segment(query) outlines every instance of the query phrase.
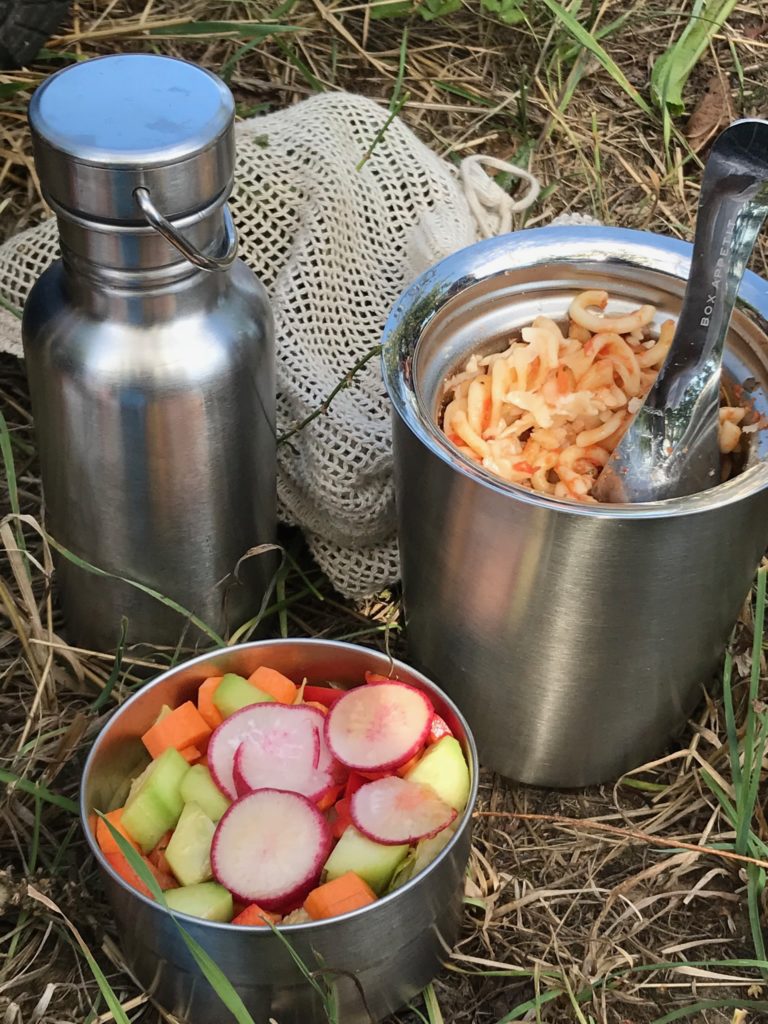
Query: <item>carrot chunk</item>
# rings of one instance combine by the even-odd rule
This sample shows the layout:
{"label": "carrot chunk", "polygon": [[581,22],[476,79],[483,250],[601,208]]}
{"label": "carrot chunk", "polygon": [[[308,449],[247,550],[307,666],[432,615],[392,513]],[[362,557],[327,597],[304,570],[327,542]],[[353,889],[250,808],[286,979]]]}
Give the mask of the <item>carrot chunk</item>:
{"label": "carrot chunk", "polygon": [[396,774],[402,778],[406,777],[409,771],[418,763],[421,758],[423,751],[418,751],[412,758],[396,769]]}
{"label": "carrot chunk", "polygon": [[189,764],[197,763],[203,755],[199,749],[195,746],[186,746],[179,751]]}
{"label": "carrot chunk", "polygon": [[350,871],[333,880],[322,885],[310,892],[303,904],[304,908],[311,917],[316,920],[334,917],[369,905],[376,901],[376,896],[366,882],[355,873]]}
{"label": "carrot chunk", "polygon": [[263,692],[274,698],[278,703],[287,704],[294,704],[298,688],[293,682],[281,673],[266,666],[261,666],[248,677],[248,682]]}
{"label": "carrot chunk", "polygon": [[[116,873],[130,886],[140,893],[148,898],[153,899],[151,892],[129,864],[126,857],[120,852],[105,854],[105,858]],[[142,860],[152,873],[161,889],[177,888],[178,884],[174,878],[161,871],[147,858],[142,856]]]}
{"label": "carrot chunk", "polygon": [[281,920],[281,916],[263,910],[256,904],[254,903],[249,905],[232,919],[231,924],[251,926],[268,926],[269,922],[276,924]]}
{"label": "carrot chunk", "polygon": [[171,746],[180,751],[199,744],[203,745],[210,735],[212,730],[201,715],[197,708],[191,701],[187,701],[157,722],[142,736],[142,740],[151,757],[156,758]]}
{"label": "carrot chunk", "polygon": [[352,822],[349,806],[349,800],[345,797],[336,802],[332,813],[331,828],[332,833],[335,838],[341,838],[346,829]]}
{"label": "carrot chunk", "polygon": [[205,721],[212,730],[218,727],[223,721],[223,717],[213,702],[213,695],[218,685],[223,677],[209,677],[202,683],[198,691],[197,702],[198,710]]}
{"label": "carrot chunk", "polygon": [[[96,827],[96,840],[102,852],[106,855],[116,853],[121,853],[121,850],[105,822],[102,818],[97,818]],[[105,817],[120,834],[129,842],[132,847],[138,851],[139,847],[125,830],[121,823],[123,808],[119,808],[106,814]]]}
{"label": "carrot chunk", "polygon": [[340,794],[345,787],[341,784],[329,788],[316,803],[318,810],[322,812],[328,809],[334,805]]}
{"label": "carrot chunk", "polygon": [[327,715],[329,711],[329,707],[317,701],[305,701],[304,705],[308,707],[312,707],[319,710],[322,714]]}
{"label": "carrot chunk", "polygon": [[173,830],[169,830],[158,842],[154,848],[147,854],[147,858],[151,864],[155,866],[161,873],[173,878],[175,877],[165,854],[165,851],[173,834]]}
{"label": "carrot chunk", "polygon": [[365,675],[366,684],[371,685],[376,685],[384,683],[388,684],[393,682],[392,678],[384,676],[378,673],[374,673],[366,670]]}

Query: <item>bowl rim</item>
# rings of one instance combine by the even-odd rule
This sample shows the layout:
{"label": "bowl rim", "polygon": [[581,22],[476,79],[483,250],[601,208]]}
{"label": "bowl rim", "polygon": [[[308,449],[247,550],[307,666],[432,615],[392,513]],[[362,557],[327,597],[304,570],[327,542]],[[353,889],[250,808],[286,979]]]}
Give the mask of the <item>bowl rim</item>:
{"label": "bowl rim", "polygon": [[[652,502],[589,504],[542,494],[503,479],[459,454],[424,408],[415,385],[409,359],[415,360],[423,331],[447,303],[476,284],[544,263],[572,264],[601,262],[633,266],[679,280],[687,279],[693,247],[690,243],[661,234],[599,225],[560,225],[526,229],[479,241],[448,256],[422,273],[399,295],[387,319],[382,336],[381,370],[392,408],[414,437],[442,462],[468,480],[488,490],[530,506],[579,517],[632,521],[665,519],[709,512],[745,499],[768,487],[768,460],[757,463],[731,479],[702,492]],[[740,288],[737,308],[749,313],[754,324],[768,336],[768,282],[747,269]],[[426,314],[422,319],[409,319],[417,304],[424,303]]]}
{"label": "bowl rim", "polygon": [[333,918],[316,921],[275,926],[281,933],[312,934],[323,928],[333,927],[364,915],[395,900],[416,887],[447,857],[459,841],[474,815],[479,785],[479,760],[474,736],[462,712],[448,695],[424,673],[400,659],[392,658],[375,648],[330,639],[306,637],[302,638],[273,638],[211,649],[177,665],[149,681],[115,710],[94,739],[83,768],[78,800],[80,824],[91,852],[102,870],[130,896],[140,900],[153,910],[173,917],[185,923],[235,934],[256,934],[266,936],[272,933],[272,927],[216,922],[174,911],[145,896],[126,883],[107,861],[92,834],[89,819],[95,810],[87,805],[86,788],[101,744],[111,728],[128,707],[145,699],[156,686],[200,663],[208,662],[220,654],[292,645],[351,650],[359,654],[380,656],[387,659],[392,672],[402,668],[440,697],[456,717],[463,728],[470,769],[470,794],[454,834],[446,845],[428,865],[406,883],[367,906]]}

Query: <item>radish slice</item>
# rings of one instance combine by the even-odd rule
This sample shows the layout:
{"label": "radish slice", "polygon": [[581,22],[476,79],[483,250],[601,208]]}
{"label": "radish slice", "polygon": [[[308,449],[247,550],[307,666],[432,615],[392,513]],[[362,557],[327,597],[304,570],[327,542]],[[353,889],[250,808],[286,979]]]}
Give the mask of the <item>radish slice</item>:
{"label": "radish slice", "polygon": [[428,734],[434,711],[430,701],[421,691],[400,682],[383,682],[373,685],[362,686],[349,691],[334,704],[325,720],[325,734],[329,748],[338,761],[357,771],[383,771],[397,767],[410,759],[423,745]]}
{"label": "radish slice", "polygon": [[409,844],[435,835],[449,825],[457,815],[456,811],[441,799],[429,785],[412,782],[393,776],[369,783],[356,791],[349,801],[350,815],[357,829],[368,838],[383,845]]}
{"label": "radish slice", "polygon": [[214,833],[211,850],[212,871],[217,881],[231,891],[235,899],[248,904],[254,902],[264,910],[280,912],[301,900],[316,885],[332,844],[332,834],[324,817],[309,800],[298,794],[275,789],[262,789],[240,798],[225,812]]}
{"label": "radish slice", "polygon": [[272,747],[275,731],[265,735],[251,735],[241,743],[236,752],[233,767],[233,780],[238,796],[261,789],[276,788],[302,794],[313,800],[327,790],[333,782],[330,772],[318,772],[317,767],[320,750],[320,732],[313,724],[306,735],[299,737],[299,744],[304,740],[304,744],[293,746],[289,745],[297,742],[297,733],[287,739],[285,747],[276,752]]}
{"label": "radish slice", "polygon": [[[238,749],[247,741],[252,741],[261,752],[262,762],[271,761],[273,767],[269,777],[260,776],[262,788],[290,788],[282,784],[283,777],[294,778],[304,764],[309,774],[316,757],[318,772],[325,777],[331,770],[333,759],[323,736],[324,715],[320,711],[301,705],[284,705],[268,702],[247,706],[229,717],[215,730],[210,738],[207,754],[209,768],[216,784],[231,800],[239,796],[234,776],[235,759]],[[247,789],[255,789],[255,785],[248,784]]]}

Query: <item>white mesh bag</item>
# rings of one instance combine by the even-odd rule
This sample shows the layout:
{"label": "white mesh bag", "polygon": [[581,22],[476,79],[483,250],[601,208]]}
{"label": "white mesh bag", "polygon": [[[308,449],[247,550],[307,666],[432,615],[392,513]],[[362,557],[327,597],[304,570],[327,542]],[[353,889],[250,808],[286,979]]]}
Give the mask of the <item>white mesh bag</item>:
{"label": "white mesh bag", "polygon": [[[240,233],[240,256],[256,271],[269,291],[275,315],[278,368],[278,432],[286,435],[320,408],[340,381],[349,378],[328,406],[279,447],[278,488],[281,517],[302,527],[315,558],[340,592],[351,597],[367,596],[398,578],[389,410],[377,356],[366,357],[377,347],[390,306],[409,282],[432,263],[480,238],[512,229],[512,213],[533,203],[539,186],[528,173],[490,158],[470,157],[457,169],[433,153],[397,117],[387,126],[388,111],[362,96],[331,92],[239,125],[232,212]],[[8,308],[19,310],[36,278],[58,254],[56,223],[49,219],[0,246],[0,349],[21,354],[18,319]],[[484,163],[514,172],[528,181],[525,197],[515,202],[483,171]]]}

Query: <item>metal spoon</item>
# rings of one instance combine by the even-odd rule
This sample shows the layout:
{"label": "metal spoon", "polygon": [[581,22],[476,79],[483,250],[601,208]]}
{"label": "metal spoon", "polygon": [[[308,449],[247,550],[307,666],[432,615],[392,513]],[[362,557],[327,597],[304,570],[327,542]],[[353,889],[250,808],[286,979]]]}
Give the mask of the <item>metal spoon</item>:
{"label": "metal spoon", "polygon": [[725,340],[741,279],[768,210],[768,121],[747,119],[733,123],[716,138],[705,168],[698,211],[690,274],[670,351],[654,385],[594,485],[593,494],[602,502],[648,502],[699,492],[720,483],[720,456],[718,440],[721,363]]}

